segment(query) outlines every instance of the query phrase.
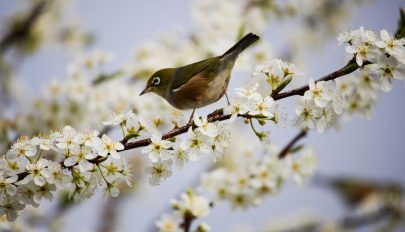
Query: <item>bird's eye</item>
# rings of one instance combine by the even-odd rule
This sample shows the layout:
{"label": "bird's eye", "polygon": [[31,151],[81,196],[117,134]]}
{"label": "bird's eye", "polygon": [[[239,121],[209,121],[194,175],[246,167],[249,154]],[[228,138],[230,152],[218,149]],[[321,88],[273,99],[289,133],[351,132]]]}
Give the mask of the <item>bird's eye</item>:
{"label": "bird's eye", "polygon": [[156,86],[160,84],[160,77],[154,77],[152,80],[152,84]]}

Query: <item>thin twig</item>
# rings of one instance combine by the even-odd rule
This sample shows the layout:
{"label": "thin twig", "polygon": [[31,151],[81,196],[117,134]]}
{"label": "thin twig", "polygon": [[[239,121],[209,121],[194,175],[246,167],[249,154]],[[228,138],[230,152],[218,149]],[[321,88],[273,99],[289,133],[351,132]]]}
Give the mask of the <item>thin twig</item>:
{"label": "thin twig", "polygon": [[281,151],[278,156],[279,159],[283,159],[284,158],[289,154],[291,150],[298,141],[306,136],[308,131],[307,129],[304,129],[292,139]]}
{"label": "thin twig", "polygon": [[[368,61],[366,61],[363,65],[363,66],[358,66],[354,58],[353,58],[342,68],[334,72],[322,77],[315,81],[315,83],[321,81],[328,81],[333,80],[351,73],[364,66],[372,63]],[[285,92],[281,93],[272,94],[272,96],[274,100],[278,100],[292,96],[297,95],[304,95],[304,94],[308,89],[309,91],[309,85],[308,85]]]}

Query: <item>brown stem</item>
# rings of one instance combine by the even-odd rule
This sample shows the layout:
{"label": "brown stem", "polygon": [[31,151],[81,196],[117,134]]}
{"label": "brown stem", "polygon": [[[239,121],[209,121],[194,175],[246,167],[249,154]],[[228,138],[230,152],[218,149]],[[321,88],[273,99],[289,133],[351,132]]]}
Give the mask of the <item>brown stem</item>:
{"label": "brown stem", "polygon": [[298,141],[306,136],[308,131],[307,129],[303,129],[305,130],[301,130],[301,132],[294,137],[281,151],[278,156],[279,159],[283,159],[284,158],[289,154],[291,150]]}
{"label": "brown stem", "polygon": [[183,220],[183,221],[180,226],[184,231],[185,232],[189,232],[191,227],[191,225],[194,219],[197,219],[190,213],[185,213]]}

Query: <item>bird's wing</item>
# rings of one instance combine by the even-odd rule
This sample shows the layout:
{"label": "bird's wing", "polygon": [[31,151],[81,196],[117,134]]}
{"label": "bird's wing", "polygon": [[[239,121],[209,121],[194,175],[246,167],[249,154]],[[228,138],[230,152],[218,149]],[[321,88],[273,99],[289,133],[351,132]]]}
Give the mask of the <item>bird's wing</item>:
{"label": "bird's wing", "polygon": [[175,72],[171,86],[171,89],[174,91],[182,86],[192,79],[192,78],[197,76],[197,75],[205,70],[210,67],[218,61],[219,57],[213,57],[198,62],[181,67],[177,68],[176,72]]}

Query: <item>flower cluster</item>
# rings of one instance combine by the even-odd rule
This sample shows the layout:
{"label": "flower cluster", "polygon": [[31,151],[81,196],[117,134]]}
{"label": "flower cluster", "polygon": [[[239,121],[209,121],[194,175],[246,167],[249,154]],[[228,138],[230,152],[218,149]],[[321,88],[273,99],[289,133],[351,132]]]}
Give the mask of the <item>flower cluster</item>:
{"label": "flower cluster", "polygon": [[[190,230],[191,222],[195,220],[206,216],[209,214],[211,205],[210,200],[203,196],[195,194],[190,188],[186,193],[182,193],[179,200],[173,199],[171,202],[172,209],[175,211],[171,214],[166,214],[161,217],[156,223],[157,228],[161,232],[179,232],[184,231],[185,227],[188,227]],[[203,222],[194,229],[190,231],[201,232],[208,232],[211,228]]]}
{"label": "flower cluster", "polygon": [[[21,85],[14,79],[13,88],[13,92],[19,110],[13,113],[9,118],[13,118],[14,126],[19,134],[32,135],[39,133],[48,133],[56,128],[70,125],[78,128],[89,127],[100,129],[101,122],[105,120],[111,115],[111,111],[122,111],[135,107],[135,102],[137,95],[133,90],[136,86],[126,83],[125,79],[120,72],[109,72],[105,70],[105,66],[110,62],[112,58],[111,54],[99,51],[96,51],[91,53],[79,55],[72,63],[68,65],[68,78],[65,80],[55,79],[43,87],[40,97],[33,98],[25,93],[30,91],[21,91]],[[27,101],[27,99],[34,99],[31,101]]]}
{"label": "flower cluster", "polygon": [[197,161],[202,153],[205,154],[211,154],[211,157],[214,162],[223,155],[226,149],[229,145],[229,133],[224,124],[209,122],[206,116],[199,117],[196,113],[193,119],[196,129],[190,127],[184,139],[177,137],[174,141],[170,141],[163,138],[161,132],[152,128],[147,129],[151,139],[151,144],[143,148],[141,152],[148,154],[148,155],[153,165],[147,169],[150,174],[149,182],[153,185],[157,185],[164,179],[171,175],[173,162],[175,162],[178,168],[182,168],[184,164],[189,161]]}
{"label": "flower cluster", "polygon": [[347,43],[346,51],[349,53],[354,54],[357,65],[362,66],[366,62],[371,62],[372,64],[367,66],[365,69],[384,92],[389,92],[392,88],[392,83],[394,79],[403,80],[405,79],[405,38],[398,39],[385,30],[380,30],[380,37],[379,39],[374,31],[366,30],[362,27],[353,31],[342,33],[339,36],[338,40],[342,43]]}
{"label": "flower cluster", "polygon": [[291,82],[293,78],[300,74],[297,70],[296,66],[294,64],[288,63],[282,60],[276,59],[272,60],[267,60],[257,65],[255,69],[254,76],[263,76],[267,82],[271,87],[273,91],[279,92]]}
{"label": "flower cluster", "polygon": [[361,69],[360,74],[342,78],[338,80],[313,82],[311,79],[309,83],[309,90],[305,92],[304,96],[299,99],[299,103],[296,109],[296,116],[292,122],[298,127],[316,129],[321,132],[336,125],[340,116],[358,112],[362,113],[366,115],[370,115],[370,110],[378,99],[379,89],[386,92],[392,90],[392,83],[394,79],[405,80],[405,38],[396,39],[385,30],[380,31],[380,38],[377,37],[375,32],[366,30],[362,27],[353,31],[341,33],[338,38],[340,43],[347,43],[346,51],[354,56],[355,63],[349,63],[349,65],[358,65]]}
{"label": "flower cluster", "polygon": [[117,152],[124,149],[122,144],[112,140],[104,134],[100,137],[98,131],[86,130],[82,132],[77,131],[71,127],[67,126],[60,130],[53,132],[48,136],[37,136],[32,138],[22,137],[12,145],[6,154],[0,161],[0,216],[5,215],[10,222],[16,218],[18,211],[24,209],[26,205],[38,206],[42,199],[52,200],[54,191],[58,189],[68,189],[75,200],[90,197],[100,185],[110,196],[117,196],[119,192],[117,185],[123,181],[130,185],[130,168]]}
{"label": "flower cluster", "polygon": [[309,81],[309,90],[305,92],[304,96],[299,98],[299,104],[296,109],[297,116],[293,119],[293,124],[302,128],[308,128],[312,129],[316,128],[321,133],[323,132],[328,128],[334,127],[337,123],[338,116],[342,114],[343,110],[347,108],[346,95],[339,89],[335,87],[335,82],[331,81],[330,82],[320,81],[316,83],[312,80]]}
{"label": "flower cluster", "polygon": [[246,87],[242,88],[236,88],[236,97],[229,106],[224,109],[224,113],[232,115],[230,121],[232,121],[239,115],[247,115],[258,120],[263,125],[266,120],[273,120],[276,124],[283,119],[282,114],[279,110],[279,104],[275,102],[271,95],[273,93],[277,93],[284,89],[299,73],[294,65],[278,59],[273,60],[267,60],[257,65],[253,77]]}
{"label": "flower cluster", "polygon": [[[289,156],[284,159],[280,159],[276,156],[269,154],[265,154],[260,157],[250,151],[238,151],[242,154],[238,157],[231,157],[233,165],[224,165],[202,175],[200,188],[214,194],[217,200],[224,200],[228,201],[236,208],[246,208],[258,205],[267,196],[278,193],[286,181],[290,178],[297,184],[301,185],[307,181],[313,174],[317,166],[317,159],[312,149],[306,148],[301,151],[302,155],[293,157]],[[278,150],[273,148],[272,151],[278,154]]]}

